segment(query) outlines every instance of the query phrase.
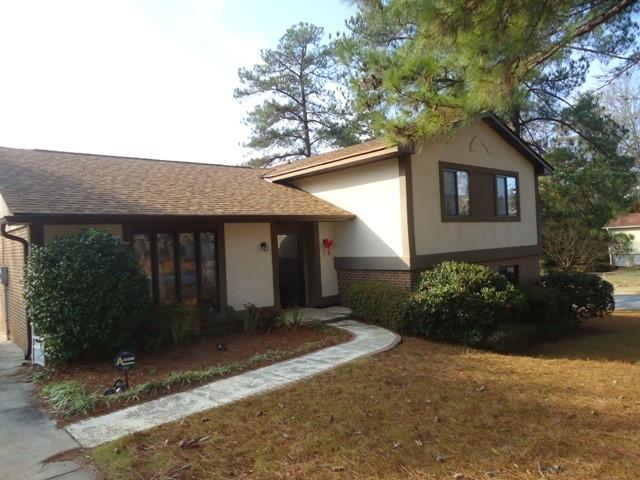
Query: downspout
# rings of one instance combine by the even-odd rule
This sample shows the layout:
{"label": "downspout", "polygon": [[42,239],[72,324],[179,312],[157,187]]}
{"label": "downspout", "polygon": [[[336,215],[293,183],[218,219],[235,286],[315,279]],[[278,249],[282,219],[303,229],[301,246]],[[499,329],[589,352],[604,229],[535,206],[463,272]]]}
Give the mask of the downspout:
{"label": "downspout", "polygon": [[[29,253],[29,242],[25,239],[7,232],[7,224],[0,224],[0,236],[1,236],[11,241],[15,241],[23,245],[24,253],[24,263],[26,268],[27,261]],[[31,359],[32,342],[32,338],[31,325],[28,314],[27,316],[27,352],[25,355],[25,359]],[[8,325],[8,318],[5,318],[5,320]],[[5,285],[5,289],[7,288]]]}

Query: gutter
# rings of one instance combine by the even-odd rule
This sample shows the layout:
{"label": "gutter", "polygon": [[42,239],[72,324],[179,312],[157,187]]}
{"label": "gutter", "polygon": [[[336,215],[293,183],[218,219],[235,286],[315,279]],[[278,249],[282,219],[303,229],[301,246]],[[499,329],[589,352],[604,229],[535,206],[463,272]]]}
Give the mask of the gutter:
{"label": "gutter", "polygon": [[[8,224],[4,223],[0,225],[0,236],[1,236],[11,241],[14,241],[22,244],[24,251],[24,262],[26,268],[26,263],[28,258],[29,252],[29,242],[25,239],[21,237],[8,233],[6,229]],[[31,359],[32,350],[32,338],[31,323],[27,314],[26,318],[27,324],[27,351],[25,355],[25,359]],[[5,320],[8,326],[8,318],[5,318]],[[5,289],[7,288],[5,285]]]}

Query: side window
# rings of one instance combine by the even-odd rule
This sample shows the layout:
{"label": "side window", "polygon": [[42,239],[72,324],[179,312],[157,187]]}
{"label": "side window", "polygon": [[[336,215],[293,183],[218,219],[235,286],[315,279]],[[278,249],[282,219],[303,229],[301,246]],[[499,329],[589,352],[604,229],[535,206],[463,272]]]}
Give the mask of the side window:
{"label": "side window", "polygon": [[508,266],[499,267],[498,272],[506,277],[508,281],[517,286],[519,282],[519,265],[510,265]]}
{"label": "side window", "polygon": [[447,168],[442,171],[443,175],[442,182],[443,186],[444,212],[446,216],[466,216],[470,215],[470,176],[468,171],[451,169]]}
{"label": "side window", "polygon": [[497,216],[519,216],[518,193],[518,184],[516,176],[502,175],[496,175],[496,198]]}

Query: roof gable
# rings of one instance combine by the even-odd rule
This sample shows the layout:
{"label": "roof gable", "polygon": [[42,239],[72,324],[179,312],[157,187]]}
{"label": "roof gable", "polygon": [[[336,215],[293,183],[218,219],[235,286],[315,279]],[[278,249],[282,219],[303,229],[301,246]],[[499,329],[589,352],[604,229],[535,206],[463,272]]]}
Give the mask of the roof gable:
{"label": "roof gable", "polygon": [[[265,173],[264,177],[276,182],[296,179],[362,164],[401,155],[414,153],[414,146],[409,144],[399,145],[385,139],[375,139],[357,145],[324,153],[289,163],[277,166]],[[537,173],[542,174],[550,173],[554,170],[545,160],[494,114],[489,113],[480,115],[479,119],[483,121],[495,131],[522,155],[533,164]]]}

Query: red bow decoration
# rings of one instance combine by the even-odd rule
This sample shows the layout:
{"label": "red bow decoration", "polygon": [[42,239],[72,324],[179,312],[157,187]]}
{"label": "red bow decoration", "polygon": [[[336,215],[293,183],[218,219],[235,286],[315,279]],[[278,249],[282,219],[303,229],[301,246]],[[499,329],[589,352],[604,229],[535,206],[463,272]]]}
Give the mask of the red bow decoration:
{"label": "red bow decoration", "polygon": [[323,239],[323,246],[328,249],[327,250],[328,255],[331,255],[331,249],[334,243],[335,242],[331,239]]}

